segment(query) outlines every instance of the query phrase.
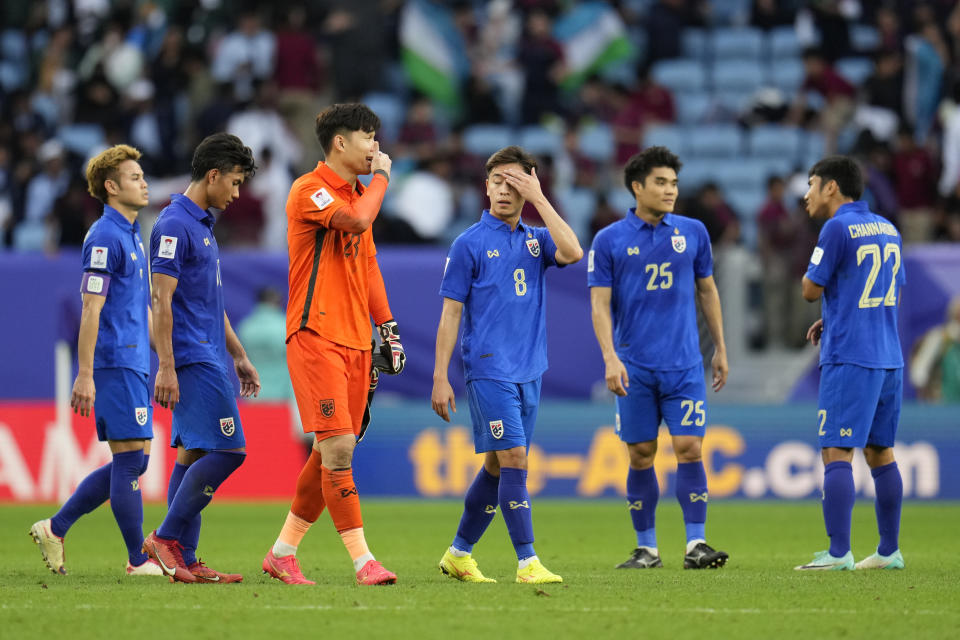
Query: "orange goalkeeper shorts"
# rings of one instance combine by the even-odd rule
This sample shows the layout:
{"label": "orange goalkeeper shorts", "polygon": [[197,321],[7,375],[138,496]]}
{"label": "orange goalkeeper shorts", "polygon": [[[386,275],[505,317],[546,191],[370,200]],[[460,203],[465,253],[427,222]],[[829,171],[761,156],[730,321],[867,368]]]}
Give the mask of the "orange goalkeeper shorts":
{"label": "orange goalkeeper shorts", "polygon": [[287,358],[288,368],[304,432],[315,432],[318,440],[340,435],[359,435],[366,404],[370,378],[371,352],[354,349],[334,343],[308,329],[304,329],[292,334],[287,343]]}

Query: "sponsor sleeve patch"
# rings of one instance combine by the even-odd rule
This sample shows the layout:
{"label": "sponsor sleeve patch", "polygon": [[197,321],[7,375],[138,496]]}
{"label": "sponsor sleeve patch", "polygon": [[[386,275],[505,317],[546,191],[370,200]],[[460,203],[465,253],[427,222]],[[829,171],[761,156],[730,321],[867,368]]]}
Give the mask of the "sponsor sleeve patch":
{"label": "sponsor sleeve patch", "polygon": [[814,249],[811,257],[810,262],[815,265],[819,265],[823,257],[824,253],[823,249],[819,246]]}
{"label": "sponsor sleeve patch", "polygon": [[310,196],[310,198],[317,207],[319,211],[324,209],[334,202],[334,197],[330,195],[328,191],[324,188],[321,188]]}
{"label": "sponsor sleeve patch", "polygon": [[161,235],[158,252],[158,258],[171,259],[175,258],[178,238],[173,236]]}
{"label": "sponsor sleeve patch", "polygon": [[107,269],[108,247],[96,246],[91,247],[90,269]]}
{"label": "sponsor sleeve patch", "polygon": [[81,293],[100,295],[106,296],[109,287],[110,277],[106,275],[87,272],[84,274],[81,287]]}
{"label": "sponsor sleeve patch", "polygon": [[595,251],[591,249],[588,254],[588,261],[587,272],[594,272],[595,262]]}

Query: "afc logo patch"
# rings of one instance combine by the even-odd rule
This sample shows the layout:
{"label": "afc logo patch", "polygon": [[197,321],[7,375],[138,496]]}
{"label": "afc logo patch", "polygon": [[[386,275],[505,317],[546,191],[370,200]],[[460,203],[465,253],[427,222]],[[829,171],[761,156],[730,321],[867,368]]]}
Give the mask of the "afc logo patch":
{"label": "afc logo patch", "polygon": [[232,437],[235,432],[235,426],[233,417],[228,417],[226,418],[221,418],[219,422],[220,422],[220,429],[223,434],[228,437]]}
{"label": "afc logo patch", "polygon": [[535,238],[527,238],[526,241],[526,245],[531,255],[536,258],[540,256],[540,246],[538,240]]}
{"label": "afc logo patch", "polygon": [[320,401],[320,407],[321,415],[325,418],[331,418],[335,413],[335,403],[334,399],[325,399]]}
{"label": "afc logo patch", "polygon": [[147,407],[136,407],[135,410],[135,415],[138,426],[143,426],[146,424],[148,417],[148,412]]}
{"label": "afc logo patch", "polygon": [[489,422],[489,426],[492,436],[496,439],[501,439],[504,433],[503,422],[502,420],[495,420]]}
{"label": "afc logo patch", "polygon": [[314,193],[309,197],[317,207],[319,211],[324,209],[334,202],[335,198],[324,188],[321,188]]}
{"label": "afc logo patch", "polygon": [[675,235],[671,237],[671,241],[672,247],[676,253],[683,253],[686,247],[685,236],[679,235]]}

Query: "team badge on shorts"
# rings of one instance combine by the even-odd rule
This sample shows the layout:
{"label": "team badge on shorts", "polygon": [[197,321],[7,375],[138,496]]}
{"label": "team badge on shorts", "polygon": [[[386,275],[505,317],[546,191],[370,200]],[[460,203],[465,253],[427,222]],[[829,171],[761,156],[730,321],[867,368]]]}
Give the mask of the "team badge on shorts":
{"label": "team badge on shorts", "polygon": [[334,399],[326,399],[320,401],[320,411],[324,418],[330,418],[334,415],[335,411],[335,403]]}
{"label": "team badge on shorts", "polygon": [[220,430],[225,436],[230,437],[235,433],[235,426],[233,417],[229,417],[225,418],[220,418]]}
{"label": "team badge on shorts", "polygon": [[502,420],[496,420],[491,422],[490,420],[489,425],[492,436],[496,439],[501,439],[504,431],[503,424]]}
{"label": "team badge on shorts", "polygon": [[136,420],[138,425],[143,426],[146,424],[148,416],[148,411],[146,407],[137,407],[135,410],[135,414]]}
{"label": "team badge on shorts", "polygon": [[685,236],[679,235],[675,235],[671,237],[672,248],[678,253],[683,253],[686,247]]}
{"label": "team badge on shorts", "polygon": [[537,238],[528,238],[526,241],[526,245],[530,253],[534,258],[539,257],[540,253],[540,246]]}

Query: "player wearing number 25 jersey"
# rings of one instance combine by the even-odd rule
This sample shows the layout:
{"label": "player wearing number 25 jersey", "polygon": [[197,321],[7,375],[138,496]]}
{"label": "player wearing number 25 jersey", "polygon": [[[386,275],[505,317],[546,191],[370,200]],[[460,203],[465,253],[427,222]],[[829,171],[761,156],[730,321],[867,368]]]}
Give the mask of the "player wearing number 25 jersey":
{"label": "player wearing number 25 jersey", "polygon": [[808,336],[815,344],[822,338],[820,361],[821,375],[818,408],[819,440],[825,465],[823,511],[831,549],[817,554],[813,561],[796,569],[839,570],[855,568],[850,548],[851,516],[855,493],[852,468],[853,448],[863,448],[876,486],[876,511],[881,540],[876,553],[857,564],[856,568],[903,568],[898,542],[902,481],[892,452],[901,408],[903,362],[897,327],[897,305],[905,276],[901,258],[902,237],[889,221],[871,212],[860,198],[863,188],[862,174],[853,159],[833,155],[818,162],[809,172],[809,189],[804,199],[810,216],[826,219],[802,284],[804,298],[812,302],[822,298],[822,319],[811,327]]}

